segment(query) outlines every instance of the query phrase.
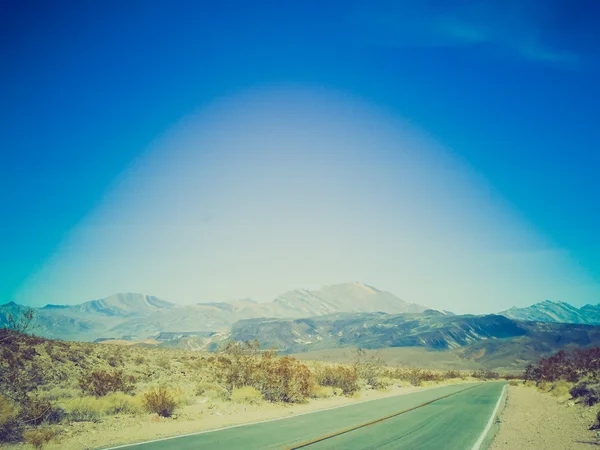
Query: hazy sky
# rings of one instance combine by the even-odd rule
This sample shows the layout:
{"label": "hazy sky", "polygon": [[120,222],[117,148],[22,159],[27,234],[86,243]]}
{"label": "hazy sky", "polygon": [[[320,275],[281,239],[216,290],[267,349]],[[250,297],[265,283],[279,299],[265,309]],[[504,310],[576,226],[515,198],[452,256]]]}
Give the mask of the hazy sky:
{"label": "hazy sky", "polygon": [[79,302],[120,292],[144,292],[182,303],[250,297],[266,301],[289,289],[357,280],[390,291],[406,300],[461,312],[487,312],[549,299],[579,304],[600,302],[600,210],[597,206],[600,132],[597,125],[599,90],[597,11],[581,2],[480,2],[359,3],[303,3],[290,7],[266,3],[209,5],[198,2],[162,2],[22,4],[16,1],[1,20],[2,61],[0,123],[2,231],[0,298],[33,305]]}

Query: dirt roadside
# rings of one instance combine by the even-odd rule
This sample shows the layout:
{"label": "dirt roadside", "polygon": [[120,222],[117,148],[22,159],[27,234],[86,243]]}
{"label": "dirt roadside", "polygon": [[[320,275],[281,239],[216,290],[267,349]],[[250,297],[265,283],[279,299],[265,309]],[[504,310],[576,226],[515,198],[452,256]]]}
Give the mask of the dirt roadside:
{"label": "dirt roadside", "polygon": [[491,450],[558,450],[585,449],[589,450],[597,445],[598,432],[588,430],[594,420],[594,411],[573,404],[565,398],[555,398],[548,394],[539,392],[534,388],[522,386],[509,386],[506,404],[500,415],[500,429],[489,448]]}

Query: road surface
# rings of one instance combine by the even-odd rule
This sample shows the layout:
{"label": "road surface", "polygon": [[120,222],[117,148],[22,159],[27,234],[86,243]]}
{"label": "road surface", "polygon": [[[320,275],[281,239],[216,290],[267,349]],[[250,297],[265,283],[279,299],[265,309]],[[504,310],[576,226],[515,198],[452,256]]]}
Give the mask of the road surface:
{"label": "road surface", "polygon": [[218,449],[302,449],[310,450],[343,449],[426,449],[478,450],[486,448],[488,432],[494,422],[504,387],[502,382],[486,382],[446,386],[394,397],[390,397],[282,419],[231,427],[224,429],[118,447],[113,447],[131,450],[146,450],[171,449],[175,450]]}

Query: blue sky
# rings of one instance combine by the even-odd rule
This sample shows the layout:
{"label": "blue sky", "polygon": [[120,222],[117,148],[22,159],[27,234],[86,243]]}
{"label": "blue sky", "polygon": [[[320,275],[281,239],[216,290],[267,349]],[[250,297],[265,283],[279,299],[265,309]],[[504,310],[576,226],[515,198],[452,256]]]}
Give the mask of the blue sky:
{"label": "blue sky", "polygon": [[[18,297],[24,285],[54,258],[76,228],[103,205],[111,189],[157,141],[187,117],[237,93],[258,90],[274,85],[290,85],[337,91],[407,121],[450,151],[460,162],[486,180],[492,190],[540,239],[569,257],[595,287],[600,281],[600,186],[598,182],[600,131],[598,126],[600,33],[596,26],[600,12],[595,2],[566,1],[394,2],[82,2],[7,2],[0,17],[0,41],[2,58],[0,119],[2,234],[0,265],[0,300],[22,299],[30,304],[47,303],[35,297]],[[568,294],[568,289],[555,299],[580,304],[593,301],[593,295]],[[68,276],[63,276],[51,300],[60,302],[62,288],[70,303]],[[89,300],[102,292],[80,290],[75,294]],[[395,163],[392,153],[377,156],[379,162]],[[395,294],[406,295],[393,285]]]}

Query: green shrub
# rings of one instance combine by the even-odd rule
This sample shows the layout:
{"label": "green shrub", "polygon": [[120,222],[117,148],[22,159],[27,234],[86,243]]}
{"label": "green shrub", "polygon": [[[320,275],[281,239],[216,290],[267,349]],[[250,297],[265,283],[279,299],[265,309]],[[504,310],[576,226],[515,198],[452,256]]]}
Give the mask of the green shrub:
{"label": "green shrub", "polygon": [[144,407],[148,412],[155,413],[163,417],[170,417],[173,413],[176,406],[176,402],[174,396],[168,388],[162,386],[160,387],[151,389],[143,394],[143,398],[142,403]]}
{"label": "green shrub", "polygon": [[510,380],[509,383],[510,386],[517,386],[520,384],[515,380]]}
{"label": "green shrub", "polygon": [[251,386],[245,386],[240,388],[235,388],[231,394],[231,401],[236,403],[247,404],[256,404],[260,403],[263,399],[261,392]]}
{"label": "green shrub", "polygon": [[134,389],[134,384],[135,380],[133,376],[127,376],[121,371],[116,371],[110,372],[102,370],[97,370],[87,375],[83,375],[79,380],[79,385],[84,394],[93,395],[97,397],[105,396],[110,393],[116,392],[131,393]]}

